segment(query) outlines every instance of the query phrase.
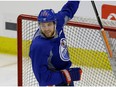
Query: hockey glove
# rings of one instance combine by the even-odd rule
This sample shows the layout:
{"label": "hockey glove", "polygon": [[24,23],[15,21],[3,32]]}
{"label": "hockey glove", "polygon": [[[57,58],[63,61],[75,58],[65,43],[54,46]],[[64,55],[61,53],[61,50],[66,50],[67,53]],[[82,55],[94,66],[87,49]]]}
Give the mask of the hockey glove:
{"label": "hockey glove", "polygon": [[69,68],[68,70],[70,74],[72,82],[73,81],[79,81],[81,78],[82,72],[81,68]]}
{"label": "hockey glove", "polygon": [[65,77],[66,79],[66,81],[68,85],[73,81],[77,81],[81,79],[82,71],[80,68],[71,68],[62,70],[61,71]]}

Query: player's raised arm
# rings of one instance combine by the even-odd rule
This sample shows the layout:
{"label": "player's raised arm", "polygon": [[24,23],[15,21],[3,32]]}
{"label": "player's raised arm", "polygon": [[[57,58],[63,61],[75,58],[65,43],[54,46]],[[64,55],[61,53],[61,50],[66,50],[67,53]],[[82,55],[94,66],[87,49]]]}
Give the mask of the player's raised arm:
{"label": "player's raised arm", "polygon": [[67,21],[68,21],[73,18],[73,17],[77,10],[79,6],[80,1],[69,1],[62,7],[61,11],[59,11],[60,16],[61,14],[62,19],[60,19],[60,20],[64,19],[65,21],[64,25],[65,23],[66,25]]}

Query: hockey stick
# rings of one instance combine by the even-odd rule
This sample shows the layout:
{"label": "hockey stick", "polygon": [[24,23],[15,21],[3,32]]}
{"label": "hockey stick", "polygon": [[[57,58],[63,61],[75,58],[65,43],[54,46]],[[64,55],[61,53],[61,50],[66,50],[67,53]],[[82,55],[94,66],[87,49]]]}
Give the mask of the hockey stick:
{"label": "hockey stick", "polygon": [[94,1],[91,1],[95,14],[97,18],[97,20],[99,24],[101,29],[101,33],[103,37],[107,50],[110,57],[111,59],[113,55],[112,52],[111,48],[109,44],[108,39],[105,32],[100,18],[98,12]]}

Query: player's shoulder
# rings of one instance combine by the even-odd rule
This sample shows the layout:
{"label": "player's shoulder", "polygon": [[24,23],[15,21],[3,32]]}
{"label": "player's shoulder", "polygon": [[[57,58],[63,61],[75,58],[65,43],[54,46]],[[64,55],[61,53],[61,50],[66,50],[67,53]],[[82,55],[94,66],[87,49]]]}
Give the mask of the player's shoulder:
{"label": "player's shoulder", "polygon": [[31,45],[36,48],[38,47],[39,48],[45,47],[44,46],[45,43],[43,42],[45,41],[40,38],[41,37],[36,37],[32,42]]}

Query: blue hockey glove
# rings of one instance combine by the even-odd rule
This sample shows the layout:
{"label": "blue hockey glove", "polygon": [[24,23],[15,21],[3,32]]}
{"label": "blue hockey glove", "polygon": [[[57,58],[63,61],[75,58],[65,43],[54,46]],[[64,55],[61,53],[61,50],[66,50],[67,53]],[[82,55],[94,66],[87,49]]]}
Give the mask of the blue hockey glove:
{"label": "blue hockey glove", "polygon": [[71,68],[62,70],[61,71],[65,77],[66,79],[67,84],[69,84],[73,81],[79,81],[81,79],[82,71],[80,68]]}
{"label": "blue hockey glove", "polygon": [[72,82],[73,81],[77,81],[81,80],[82,71],[81,68],[69,68],[68,70],[70,74]]}

